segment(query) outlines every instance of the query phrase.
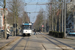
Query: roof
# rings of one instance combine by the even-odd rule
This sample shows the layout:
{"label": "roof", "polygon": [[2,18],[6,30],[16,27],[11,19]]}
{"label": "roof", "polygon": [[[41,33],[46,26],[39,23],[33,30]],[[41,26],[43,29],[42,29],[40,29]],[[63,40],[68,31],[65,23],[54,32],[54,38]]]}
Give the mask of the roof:
{"label": "roof", "polygon": [[[0,10],[3,10],[3,8],[0,8]],[[6,8],[5,8],[6,10],[8,9]]]}

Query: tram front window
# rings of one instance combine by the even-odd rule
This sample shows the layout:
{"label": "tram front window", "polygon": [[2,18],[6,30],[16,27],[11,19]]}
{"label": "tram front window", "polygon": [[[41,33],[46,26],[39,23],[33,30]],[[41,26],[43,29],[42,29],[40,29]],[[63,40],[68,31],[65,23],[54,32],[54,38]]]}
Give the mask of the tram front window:
{"label": "tram front window", "polygon": [[31,29],[31,26],[24,26],[23,29]]}

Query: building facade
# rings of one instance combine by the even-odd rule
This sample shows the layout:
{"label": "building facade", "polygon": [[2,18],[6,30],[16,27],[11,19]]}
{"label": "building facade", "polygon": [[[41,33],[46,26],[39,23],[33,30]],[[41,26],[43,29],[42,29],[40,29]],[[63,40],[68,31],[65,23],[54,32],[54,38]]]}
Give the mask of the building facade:
{"label": "building facade", "polygon": [[[4,30],[4,17],[3,8],[0,8],[0,30]],[[7,7],[5,12],[6,12],[7,15]]]}
{"label": "building facade", "polygon": [[67,11],[70,11],[71,12],[68,17],[66,23],[67,21],[67,28],[71,28],[74,29],[74,23],[75,25],[74,20],[74,14],[75,16],[74,12],[75,0],[71,0],[71,2],[67,4]]}

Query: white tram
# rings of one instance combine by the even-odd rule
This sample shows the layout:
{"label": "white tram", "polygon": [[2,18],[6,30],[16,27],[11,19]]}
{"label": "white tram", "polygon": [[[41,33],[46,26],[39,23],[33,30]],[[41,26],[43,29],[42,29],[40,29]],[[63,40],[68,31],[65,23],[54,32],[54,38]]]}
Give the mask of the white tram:
{"label": "white tram", "polygon": [[24,36],[25,35],[29,35],[30,36],[32,32],[32,23],[23,23],[22,26],[22,35]]}

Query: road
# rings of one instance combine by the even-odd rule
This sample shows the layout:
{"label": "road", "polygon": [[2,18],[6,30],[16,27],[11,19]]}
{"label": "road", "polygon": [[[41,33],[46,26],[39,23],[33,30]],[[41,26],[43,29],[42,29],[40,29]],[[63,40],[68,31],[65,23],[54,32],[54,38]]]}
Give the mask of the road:
{"label": "road", "polygon": [[37,32],[36,34],[38,35],[36,35],[32,34],[31,36],[27,36],[23,37],[21,35],[19,39],[15,41],[11,44],[8,46],[7,46],[3,49],[1,50],[64,50],[62,49],[67,50],[65,49],[70,50],[75,50],[75,40],[68,39],[56,38],[50,36],[46,34]]}

